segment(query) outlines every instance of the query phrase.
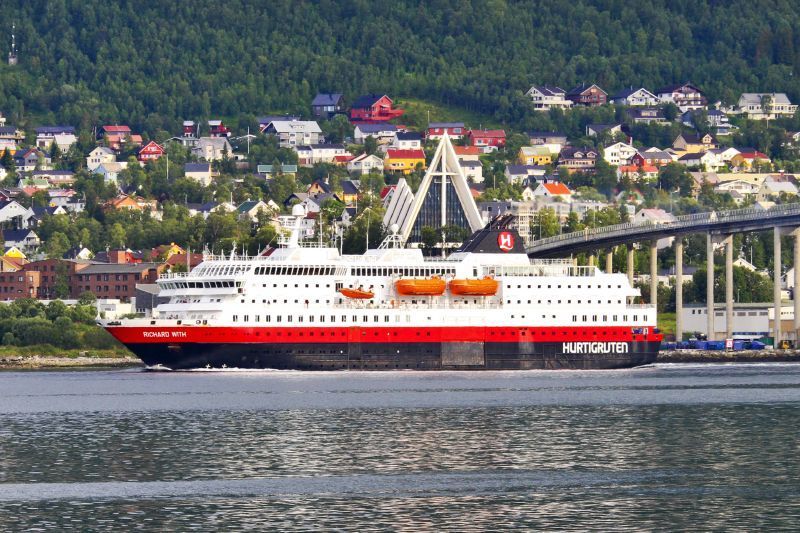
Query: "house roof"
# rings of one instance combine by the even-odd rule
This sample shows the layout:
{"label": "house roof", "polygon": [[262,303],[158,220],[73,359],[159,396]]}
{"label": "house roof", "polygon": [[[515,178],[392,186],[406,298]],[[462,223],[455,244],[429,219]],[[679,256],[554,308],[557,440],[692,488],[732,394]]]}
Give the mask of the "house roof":
{"label": "house roof", "polygon": [[592,148],[584,147],[571,147],[566,147],[560,151],[560,158],[567,158],[574,157],[577,153],[583,154],[584,157],[592,157],[588,154],[594,154],[594,157],[596,157],[598,152]]}
{"label": "house roof", "polygon": [[352,195],[353,194],[357,194],[360,192],[358,187],[350,180],[345,180],[341,182],[342,189],[344,194]]}
{"label": "house roof", "polygon": [[546,167],[538,165],[521,165],[511,164],[506,166],[506,172],[510,175],[528,175],[532,171],[539,170],[544,171]]}
{"label": "house roof", "polygon": [[547,85],[535,85],[531,88],[533,88],[541,93],[546,96],[557,96],[561,95],[562,96],[567,93],[562,89],[560,87]]}
{"label": "house roof", "polygon": [[673,160],[669,153],[661,150],[652,150],[644,151],[640,150],[636,154],[646,159],[658,159]]}
{"label": "house roof", "polygon": [[6,134],[4,135],[13,134],[11,135],[16,134],[17,130],[18,129],[14,126],[0,126],[0,134]]}
{"label": "house roof", "polygon": [[241,213],[245,213],[250,211],[254,208],[259,204],[262,203],[260,200],[249,200],[245,201],[237,207],[237,211]]}
{"label": "house roof", "polygon": [[184,172],[210,172],[211,168],[211,163],[185,163],[184,168]]}
{"label": "house roof", "polygon": [[428,125],[428,129],[432,129],[434,128],[438,129],[447,128],[464,128],[465,124],[462,122],[430,122]]}
{"label": "house roof", "polygon": [[385,94],[378,93],[369,94],[360,96],[352,103],[352,108],[370,108],[376,103],[384,97],[391,99]]}
{"label": "house roof", "polygon": [[532,131],[527,134],[531,139],[538,138],[545,139],[549,138],[554,139],[556,138],[566,140],[567,136],[564,134],[558,132],[546,131]]}
{"label": "house roof", "polygon": [[388,158],[397,159],[425,159],[425,154],[423,150],[419,149],[388,149],[387,154]]}
{"label": "house roof", "polygon": [[50,134],[75,133],[75,128],[72,126],[44,126],[35,128],[36,135],[45,134]]}
{"label": "house roof", "polygon": [[323,181],[319,180],[315,180],[309,187],[309,189],[315,185],[316,185],[326,193],[330,193],[331,189],[329,185]]}
{"label": "house roof", "polygon": [[470,130],[468,134],[472,137],[500,138],[505,138],[506,134],[504,130],[500,129],[494,130]]}
{"label": "house roof", "polygon": [[149,262],[150,263],[143,262],[141,263],[96,263],[88,265],[80,271],[80,274],[110,274],[139,273],[151,269],[155,269],[159,267],[161,263]]}
{"label": "house roof", "polygon": [[690,82],[675,84],[669,85],[659,88],[656,92],[656,94],[666,94],[675,92],[683,88],[688,88],[692,89],[697,92],[702,93],[699,88]]}
{"label": "house roof", "polygon": [[623,165],[618,168],[619,172],[624,173],[636,173],[640,172],[647,173],[654,173],[658,171],[656,167],[652,165],[644,165],[640,166],[633,164],[629,165]]}
{"label": "house roof", "polygon": [[371,133],[392,132],[396,132],[398,128],[394,125],[390,124],[359,124],[356,128],[363,133]]}
{"label": "house roof", "polygon": [[649,92],[646,88],[640,87],[629,87],[631,88],[621,90],[616,93],[612,96],[612,99],[623,99],[628,97],[639,91],[643,90]]}
{"label": "house roof", "polygon": [[568,195],[572,193],[566,185],[560,182],[544,182],[540,184],[552,195]]}
{"label": "house roof", "polygon": [[312,106],[325,106],[338,105],[341,100],[343,95],[339,93],[318,93],[312,101]]}
{"label": "house roof", "polygon": [[791,105],[791,103],[788,97],[785,93],[742,93],[739,102],[739,106],[749,106],[747,105],[761,106],[762,98],[766,96],[771,98],[772,104]]}
{"label": "house roof", "polygon": [[286,120],[280,119],[282,120],[273,120],[267,125],[276,131],[275,132],[280,134],[283,133],[323,133],[319,125],[316,121]]}
{"label": "house roof", "polygon": [[597,133],[601,133],[608,130],[617,128],[621,128],[621,124],[616,123],[614,124],[588,124],[586,127],[586,131],[591,130]]}
{"label": "house roof", "polygon": [[482,168],[483,165],[482,165],[480,161],[472,160],[459,160],[459,165],[463,168]]}
{"label": "house roof", "polygon": [[707,152],[699,152],[695,153],[688,153],[682,156],[677,160],[679,161],[690,161],[699,160],[704,156],[705,156]]}
{"label": "house roof", "polygon": [[717,141],[713,135],[709,134],[699,134],[691,133],[687,134],[685,133],[680,135],[687,143],[697,144],[703,142],[702,139],[707,135],[711,137],[711,143],[716,143]]}
{"label": "house roof", "polygon": [[101,129],[108,133],[131,133],[131,128],[126,125],[104,125]]}
{"label": "house roof", "polygon": [[453,146],[454,149],[457,156],[477,156],[482,154],[480,147],[474,146]]}
{"label": "house roof", "polygon": [[5,241],[18,242],[25,240],[32,233],[34,238],[39,238],[33,230],[29,229],[5,229],[1,231]]}
{"label": "house roof", "polygon": [[422,135],[417,132],[398,132],[395,138],[399,141],[422,141]]}
{"label": "house roof", "polygon": [[673,214],[668,213],[664,210],[659,208],[648,208],[642,209],[636,213],[636,216],[642,215],[642,216],[651,220],[667,222],[676,220]]}
{"label": "house roof", "polygon": [[578,96],[590,89],[590,88],[595,87],[604,94],[608,94],[604,90],[595,84],[582,83],[574,87],[565,94],[568,96]]}

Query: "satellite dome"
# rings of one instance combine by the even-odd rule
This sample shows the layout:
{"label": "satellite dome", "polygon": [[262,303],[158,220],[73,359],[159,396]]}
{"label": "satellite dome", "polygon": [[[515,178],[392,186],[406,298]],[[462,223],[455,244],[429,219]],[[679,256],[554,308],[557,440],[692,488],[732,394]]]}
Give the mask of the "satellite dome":
{"label": "satellite dome", "polygon": [[398,224],[394,223],[390,225],[389,230],[391,234],[396,234],[399,232],[399,228]]}
{"label": "satellite dome", "polygon": [[292,208],[292,216],[299,217],[304,217],[306,214],[305,209],[302,204],[295,204]]}

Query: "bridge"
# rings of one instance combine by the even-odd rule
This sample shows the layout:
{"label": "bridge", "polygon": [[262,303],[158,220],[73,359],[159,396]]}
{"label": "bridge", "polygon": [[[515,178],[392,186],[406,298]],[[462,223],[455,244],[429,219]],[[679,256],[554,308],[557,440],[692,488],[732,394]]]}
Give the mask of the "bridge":
{"label": "bridge", "polygon": [[[657,304],[657,240],[675,236],[676,337],[679,341],[683,334],[681,315],[683,304],[683,235],[705,233],[707,237],[707,264],[714,265],[714,244],[721,243],[725,244],[726,270],[726,338],[732,338],[733,316],[733,278],[732,269],[733,257],[732,234],[768,230],[774,231],[774,269],[773,273],[775,318],[773,329],[776,347],[781,340],[781,282],[781,234],[791,234],[794,238],[794,286],[800,288],[800,204],[777,205],[769,209],[753,208],[698,213],[680,216],[673,221],[661,223],[626,223],[564,234],[534,241],[526,251],[531,258],[563,257],[582,252],[590,253],[590,264],[594,263],[595,253],[600,250],[606,250],[606,271],[611,273],[613,249],[621,245],[627,245],[627,272],[629,280],[633,284],[634,263],[633,243],[650,242],[650,285],[651,303]],[[714,268],[707,268],[707,328],[709,340],[714,337]],[[794,340],[800,339],[800,299],[794,298]]]}

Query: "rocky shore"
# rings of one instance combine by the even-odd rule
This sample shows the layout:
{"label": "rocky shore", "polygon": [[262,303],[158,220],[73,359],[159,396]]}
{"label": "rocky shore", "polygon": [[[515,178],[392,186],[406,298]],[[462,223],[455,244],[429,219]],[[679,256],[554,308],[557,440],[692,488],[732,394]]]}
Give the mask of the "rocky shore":
{"label": "rocky shore", "polygon": [[37,369],[60,368],[109,368],[144,367],[143,363],[136,357],[106,357],[84,356],[71,357],[65,356],[51,356],[34,355],[30,356],[0,356],[0,369]]}

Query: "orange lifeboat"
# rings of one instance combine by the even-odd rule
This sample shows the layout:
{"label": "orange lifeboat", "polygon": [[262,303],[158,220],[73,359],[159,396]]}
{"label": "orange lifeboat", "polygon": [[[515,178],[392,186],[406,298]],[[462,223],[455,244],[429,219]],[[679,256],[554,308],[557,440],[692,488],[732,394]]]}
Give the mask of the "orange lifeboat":
{"label": "orange lifeboat", "polygon": [[497,280],[487,276],[482,279],[454,279],[449,282],[449,291],[454,295],[485,296],[490,296],[496,294],[499,285]]}
{"label": "orange lifeboat", "polygon": [[401,295],[432,296],[443,294],[446,286],[445,281],[438,277],[433,277],[426,279],[401,279],[396,282],[396,286],[397,292]]}
{"label": "orange lifeboat", "polygon": [[348,298],[357,299],[370,299],[374,297],[374,293],[370,291],[364,290],[360,288],[356,289],[348,288],[341,288],[338,292],[344,296]]}

